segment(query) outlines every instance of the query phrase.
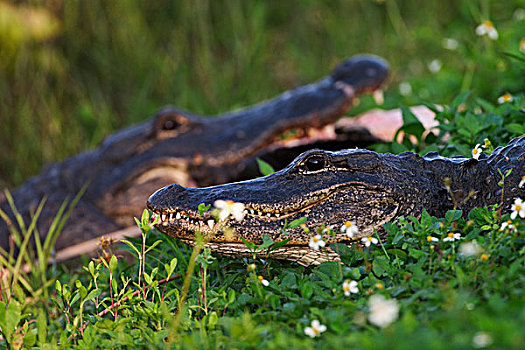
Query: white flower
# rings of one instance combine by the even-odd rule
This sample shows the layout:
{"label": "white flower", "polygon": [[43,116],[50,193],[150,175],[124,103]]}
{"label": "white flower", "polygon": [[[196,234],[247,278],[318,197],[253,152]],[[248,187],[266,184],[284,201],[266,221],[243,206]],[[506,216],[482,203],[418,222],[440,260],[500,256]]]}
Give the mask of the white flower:
{"label": "white flower", "polygon": [[472,148],[472,154],[473,158],[477,160],[483,151],[482,150],[480,147],[480,144],[477,144],[473,150]]}
{"label": "white flower", "polygon": [[321,231],[323,235],[330,234],[332,233],[332,226],[327,226],[323,229],[321,230],[323,231]]}
{"label": "white flower", "polygon": [[368,247],[372,244],[374,244],[374,245],[378,243],[378,239],[374,237],[370,236],[365,237],[361,238],[362,243],[367,247]]}
{"label": "white flower", "polygon": [[511,215],[511,219],[514,220],[518,215],[522,218],[525,218],[525,206],[523,200],[519,198],[516,198],[511,208],[512,212]]}
{"label": "white flower", "polygon": [[310,238],[309,245],[311,249],[317,250],[321,247],[323,247],[325,246],[325,242],[320,235],[316,235]]}
{"label": "white flower", "polygon": [[506,93],[499,97],[498,97],[497,101],[500,105],[501,104],[509,102],[512,102],[513,100],[513,96],[508,93]]}
{"label": "white flower", "polygon": [[263,276],[258,276],[258,279],[261,284],[266,287],[270,284],[269,283],[265,278],[264,280]]}
{"label": "white flower", "polygon": [[396,299],[387,300],[384,296],[375,294],[369,298],[368,304],[370,311],[368,318],[370,322],[374,325],[380,327],[385,327],[389,325],[393,322],[398,318],[399,309],[399,305]]}
{"label": "white flower", "polygon": [[459,249],[459,253],[463,256],[468,257],[477,256],[481,254],[483,250],[482,248],[477,241],[470,241],[472,242],[467,242],[460,245]]}
{"label": "white flower", "polygon": [[450,241],[452,242],[461,238],[461,234],[459,233],[457,233],[449,232],[446,238],[443,239],[444,242]]}
{"label": "white flower", "polygon": [[216,200],[214,203],[214,207],[220,210],[219,219],[222,221],[226,220],[231,215],[238,221],[242,221],[244,217],[244,213],[245,205],[242,203],[238,203],[231,200]]}
{"label": "white flower", "polygon": [[496,40],[498,37],[498,33],[494,25],[490,20],[486,20],[476,28],[476,34],[480,36],[486,35],[492,40]]}
{"label": "white flower", "polygon": [[457,49],[459,45],[457,40],[450,38],[445,38],[442,40],[442,44],[443,48],[450,50],[455,50]]}
{"label": "white flower", "polygon": [[477,332],[472,339],[472,343],[473,347],[478,348],[483,348],[487,347],[491,345],[493,341],[491,335],[485,332]]}
{"label": "white flower", "polygon": [[304,331],[306,335],[310,336],[312,338],[320,336],[321,333],[326,331],[327,327],[326,326],[321,324],[318,320],[313,320],[311,323],[311,327],[306,327]]}
{"label": "white flower", "polygon": [[350,281],[351,280],[346,280],[345,282],[344,280],[343,287],[344,295],[346,296],[350,296],[351,293],[358,293],[359,291],[358,286],[357,288],[358,283],[355,281],[354,280]]}
{"label": "white flower", "polygon": [[513,225],[511,220],[506,220],[508,221],[503,222],[500,228],[500,231],[505,231],[507,229],[511,232],[515,232],[516,230],[516,229],[515,225]]}
{"label": "white flower", "polygon": [[426,238],[429,243],[432,242],[438,241],[438,238],[430,236],[426,236],[428,237]]}
{"label": "white flower", "polygon": [[523,187],[525,184],[525,175],[521,177],[521,181],[519,183],[519,188],[523,188]]}
{"label": "white flower", "polygon": [[525,9],[521,8],[519,8],[515,10],[513,14],[513,18],[517,21],[521,21],[525,19]]}
{"label": "white flower", "polygon": [[428,68],[432,73],[436,73],[441,70],[442,66],[442,62],[438,59],[434,59],[428,64]]}
{"label": "white flower", "polygon": [[353,238],[356,233],[358,233],[358,228],[353,221],[347,221],[341,226],[340,231],[341,233],[345,233],[349,238]]}
{"label": "white flower", "polygon": [[401,95],[406,96],[411,94],[412,92],[412,88],[410,83],[405,81],[406,82],[401,82],[399,85],[399,90]]}

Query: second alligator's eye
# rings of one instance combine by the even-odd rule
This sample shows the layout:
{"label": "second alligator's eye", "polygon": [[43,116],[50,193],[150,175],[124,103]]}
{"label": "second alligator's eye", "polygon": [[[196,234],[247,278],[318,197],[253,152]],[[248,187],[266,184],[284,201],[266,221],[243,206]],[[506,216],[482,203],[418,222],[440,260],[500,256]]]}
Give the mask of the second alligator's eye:
{"label": "second alligator's eye", "polygon": [[180,127],[181,125],[182,124],[173,119],[166,119],[162,125],[162,129],[165,130],[174,130]]}
{"label": "second alligator's eye", "polygon": [[318,155],[314,155],[309,158],[304,162],[304,165],[308,171],[317,171],[323,169],[325,166],[325,161],[324,157]]}

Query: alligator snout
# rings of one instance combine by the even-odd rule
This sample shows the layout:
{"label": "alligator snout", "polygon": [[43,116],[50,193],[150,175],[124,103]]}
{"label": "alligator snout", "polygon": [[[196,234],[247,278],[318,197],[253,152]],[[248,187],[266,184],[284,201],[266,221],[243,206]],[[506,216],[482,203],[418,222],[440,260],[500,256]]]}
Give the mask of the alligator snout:
{"label": "alligator snout", "polygon": [[187,189],[180,185],[176,184],[172,184],[159,189],[152,194],[148,199],[147,204],[148,209],[155,211],[159,210],[160,208],[164,209],[172,207],[174,202],[181,197],[182,193]]}
{"label": "alligator snout", "polygon": [[355,90],[359,92],[363,90],[371,91],[382,85],[385,81],[389,72],[389,67],[387,62],[378,56],[370,55],[359,55],[345,61],[338,65],[331,74],[332,79],[342,82],[350,86]]}

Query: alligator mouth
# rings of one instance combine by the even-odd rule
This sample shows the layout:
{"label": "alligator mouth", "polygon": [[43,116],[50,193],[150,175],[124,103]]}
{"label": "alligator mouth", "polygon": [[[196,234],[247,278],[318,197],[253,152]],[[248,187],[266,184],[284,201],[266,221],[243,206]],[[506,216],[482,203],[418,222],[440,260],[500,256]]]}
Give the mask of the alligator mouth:
{"label": "alligator mouth", "polygon": [[160,228],[167,230],[175,236],[180,237],[177,233],[192,232],[200,232],[204,234],[210,234],[218,231],[222,228],[230,225],[235,226],[246,224],[248,227],[252,223],[265,223],[276,228],[284,226],[286,220],[308,215],[313,208],[320,205],[339,193],[343,191],[351,189],[353,193],[364,193],[379,192],[378,187],[360,184],[345,183],[334,187],[317,191],[309,195],[310,199],[306,199],[299,202],[294,202],[293,205],[284,206],[276,204],[249,203],[245,204],[243,222],[237,223],[231,218],[218,224],[209,210],[201,216],[199,212],[195,210],[179,208],[159,209],[148,201],[148,209],[153,212],[152,220],[159,218],[157,224]]}

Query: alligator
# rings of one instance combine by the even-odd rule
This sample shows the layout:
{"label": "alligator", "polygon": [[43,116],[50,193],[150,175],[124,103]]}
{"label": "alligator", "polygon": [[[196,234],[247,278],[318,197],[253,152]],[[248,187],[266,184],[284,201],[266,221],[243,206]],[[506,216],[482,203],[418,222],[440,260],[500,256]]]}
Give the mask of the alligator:
{"label": "alligator", "polygon": [[[409,152],[398,154],[381,154],[362,149],[351,149],[338,151],[310,150],[300,155],[287,167],[270,175],[256,179],[204,188],[188,188],[175,184],[159,189],[149,199],[147,205],[157,219],[156,227],[162,232],[187,242],[195,240],[195,232],[199,232],[204,236],[209,248],[222,254],[234,256],[253,256],[243,240],[261,245],[264,234],[277,243],[289,239],[285,245],[270,252],[269,257],[294,261],[305,266],[338,259],[338,255],[331,249],[316,250],[309,247],[311,235],[300,226],[283,232],[284,225],[305,216],[308,227],[331,229],[333,234],[324,234],[325,244],[338,243],[350,245],[377,232],[384,238],[384,224],[400,216],[420,216],[425,209],[430,215],[441,217],[450,209],[460,209],[465,214],[475,207],[500,204],[506,211],[516,198],[525,198],[525,188],[520,188],[519,183],[525,172],[525,137],[513,139],[506,147],[497,147],[490,156],[481,156],[478,160],[458,156],[446,158],[434,152],[423,156]],[[219,223],[209,211],[201,215],[197,208],[200,203],[213,204],[217,199],[245,204],[242,222],[231,218]],[[339,229],[347,222],[353,222],[360,231],[351,238]],[[510,168],[512,173],[505,178],[504,189],[498,184]],[[267,256],[267,250],[256,252],[260,258]],[[227,226],[232,230],[222,230]]]}
{"label": "alligator", "polygon": [[[49,166],[38,176],[31,178],[13,193],[16,206],[28,219],[43,197],[48,197],[38,221],[38,227],[41,234],[48,228],[64,200],[75,196],[83,187],[87,187],[81,199],[73,210],[56,245],[56,250],[134,225],[133,216],[140,216],[147,198],[154,190],[174,182],[188,186],[199,186],[229,182],[240,174],[248,158],[252,158],[280,141],[282,135],[297,129],[320,128],[335,121],[350,108],[354,100],[362,94],[376,91],[382,87],[388,75],[388,65],[383,59],[370,55],[360,55],[344,60],[326,77],[317,82],[290,90],[272,99],[247,108],[210,118],[191,114],[173,107],[163,108],[151,119],[143,123],[117,132],[103,141],[98,148],[85,152]],[[0,223],[0,245],[4,248],[9,247],[8,228],[5,223]],[[7,202],[0,197],[0,208],[5,212],[11,211]]]}

